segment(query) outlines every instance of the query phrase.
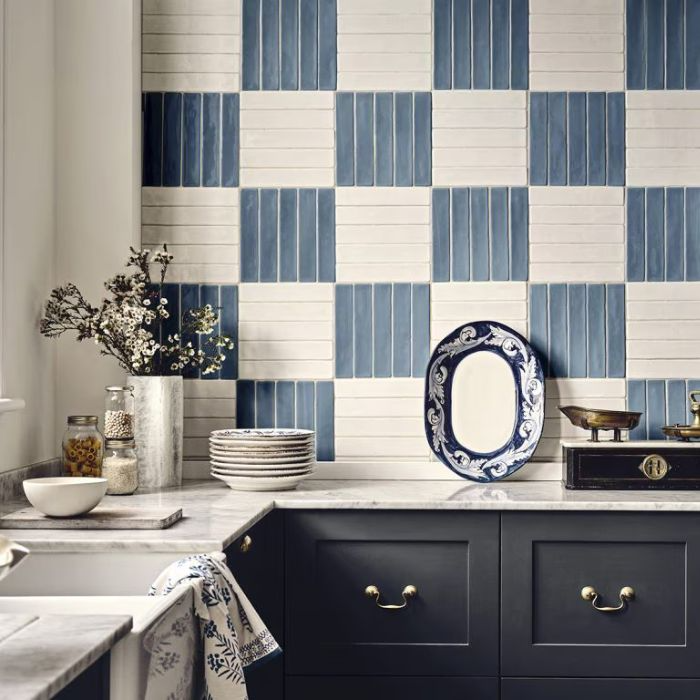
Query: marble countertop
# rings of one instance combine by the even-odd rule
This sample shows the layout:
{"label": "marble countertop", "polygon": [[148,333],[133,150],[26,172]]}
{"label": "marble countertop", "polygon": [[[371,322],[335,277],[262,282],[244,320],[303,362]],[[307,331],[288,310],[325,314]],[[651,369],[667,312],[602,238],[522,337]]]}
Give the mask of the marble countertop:
{"label": "marble countertop", "polygon": [[[629,511],[700,512],[700,492],[568,491],[559,482],[525,481],[508,481],[487,485],[452,481],[308,480],[295,491],[266,493],[236,492],[216,480],[187,481],[179,488],[124,497],[107,497],[102,503],[136,507],[182,506],[184,519],[166,530],[37,530],[3,529],[2,534],[25,545],[35,552],[135,551],[178,552],[212,551],[223,549],[274,508],[291,509],[363,509],[573,511]],[[21,505],[5,503],[0,508],[6,512]]]}
{"label": "marble countertop", "polygon": [[110,649],[131,630],[132,620],[129,616],[104,616],[44,615],[40,616],[5,614],[0,614],[0,697],[15,700],[47,700],[54,696]]}

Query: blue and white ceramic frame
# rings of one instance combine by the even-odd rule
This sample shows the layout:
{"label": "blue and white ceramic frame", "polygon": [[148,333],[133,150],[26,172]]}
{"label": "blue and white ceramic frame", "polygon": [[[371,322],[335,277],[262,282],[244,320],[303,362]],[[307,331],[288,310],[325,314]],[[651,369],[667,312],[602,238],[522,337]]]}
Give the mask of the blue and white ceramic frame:
{"label": "blue and white ceramic frame", "polygon": [[[544,422],[545,388],[542,366],[534,351],[525,339],[508,326],[490,321],[477,321],[459,327],[440,342],[431,356],[426,379],[424,416],[426,435],[432,451],[447,466],[461,477],[480,482],[489,482],[506,477],[521,468],[534,453],[542,433]],[[457,441],[451,423],[451,398],[454,373],[459,363],[474,352],[494,352],[507,362],[513,373],[516,396],[516,417],[511,436],[502,447],[490,453],[476,453]]]}

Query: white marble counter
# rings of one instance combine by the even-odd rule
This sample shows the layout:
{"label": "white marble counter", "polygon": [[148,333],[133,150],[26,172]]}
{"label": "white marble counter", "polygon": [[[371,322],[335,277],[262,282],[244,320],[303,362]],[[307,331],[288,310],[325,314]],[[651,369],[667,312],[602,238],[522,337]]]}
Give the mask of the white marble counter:
{"label": "white marble counter", "polygon": [[36,616],[0,614],[0,697],[15,700],[47,700],[53,697],[109,650],[131,629],[132,621],[128,616],[98,616],[48,615]]}
{"label": "white marble counter", "polygon": [[[566,491],[559,482],[505,482],[489,485],[448,481],[306,481],[296,491],[272,493],[250,493],[233,491],[216,480],[185,482],[181,488],[149,493],[139,493],[129,497],[107,497],[103,503],[117,502],[121,506],[182,506],[184,519],[167,530],[114,531],[62,530],[2,530],[2,534],[27,546],[34,552],[184,552],[222,550],[274,508],[294,509],[518,510],[553,511],[629,511],[700,512],[700,492]],[[2,504],[2,509],[7,513],[11,505]]]}

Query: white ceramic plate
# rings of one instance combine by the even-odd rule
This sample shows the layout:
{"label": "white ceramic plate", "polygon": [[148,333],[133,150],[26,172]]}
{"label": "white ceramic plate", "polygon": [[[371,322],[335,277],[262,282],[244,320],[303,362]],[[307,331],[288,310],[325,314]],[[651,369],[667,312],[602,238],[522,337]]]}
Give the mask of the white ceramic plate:
{"label": "white ceramic plate", "polygon": [[314,452],[307,452],[289,455],[283,455],[272,457],[253,455],[240,455],[228,453],[221,453],[210,449],[210,457],[215,460],[226,463],[241,463],[254,465],[289,464],[311,461],[315,458]]}
{"label": "white ceramic plate", "polygon": [[235,462],[229,461],[223,462],[210,456],[210,462],[214,467],[233,469],[250,469],[250,468],[262,470],[275,469],[308,468],[315,463],[315,459],[310,459],[302,461],[277,464],[254,464],[247,462]]}
{"label": "white ceramic plate", "polygon": [[295,439],[296,440],[313,438],[315,432],[311,430],[299,429],[225,429],[223,430],[216,430],[211,432],[210,436],[217,439],[234,440],[252,440],[256,441],[285,440]]}
{"label": "white ceramic plate", "polygon": [[297,475],[293,476],[264,477],[249,477],[225,476],[218,474],[211,474],[216,478],[227,484],[231,489],[243,491],[284,491],[294,489],[303,481],[308,478],[308,474]]}
{"label": "white ceramic plate", "polygon": [[253,478],[261,478],[283,476],[289,476],[304,475],[312,473],[313,469],[309,467],[288,469],[266,469],[262,470],[248,469],[225,469],[221,467],[216,467],[212,466],[211,471],[211,475],[250,477]]}
{"label": "white ceramic plate", "polygon": [[272,441],[268,442],[264,441],[228,441],[215,438],[209,438],[210,445],[223,449],[243,451],[274,451],[290,449],[299,449],[310,446],[314,446],[315,442],[313,438],[308,440]]}

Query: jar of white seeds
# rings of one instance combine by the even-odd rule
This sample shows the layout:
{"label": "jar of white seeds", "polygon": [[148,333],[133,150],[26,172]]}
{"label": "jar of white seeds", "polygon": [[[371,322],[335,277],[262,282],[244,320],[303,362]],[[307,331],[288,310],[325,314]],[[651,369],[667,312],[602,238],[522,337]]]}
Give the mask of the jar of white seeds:
{"label": "jar of white seeds", "polygon": [[134,398],[132,386],[108,386],[106,389],[104,423],[104,435],[106,439],[130,440],[134,438]]}
{"label": "jar of white seeds", "polygon": [[138,462],[134,440],[114,440],[106,439],[102,471],[102,476],[107,479],[107,495],[128,495],[134,493],[138,487]]}

